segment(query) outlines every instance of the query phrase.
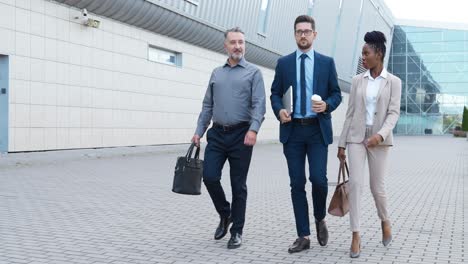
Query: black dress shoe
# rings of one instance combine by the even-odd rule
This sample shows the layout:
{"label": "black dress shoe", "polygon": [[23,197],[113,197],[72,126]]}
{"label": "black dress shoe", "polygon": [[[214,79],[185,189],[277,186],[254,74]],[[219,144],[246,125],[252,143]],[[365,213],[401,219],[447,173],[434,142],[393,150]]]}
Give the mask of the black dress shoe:
{"label": "black dress shoe", "polygon": [[228,228],[231,222],[231,218],[229,217],[220,217],[220,222],[215,232],[214,239],[217,240],[221,239],[227,234],[228,230]]}
{"label": "black dress shoe", "polygon": [[237,234],[233,234],[228,242],[227,247],[228,249],[232,249],[239,248],[241,246],[242,242],[242,236],[240,234],[236,233]]}
{"label": "black dress shoe", "polygon": [[317,239],[320,245],[323,246],[327,245],[328,239],[329,238],[327,226],[325,220],[321,220],[320,222],[316,222]]}
{"label": "black dress shoe", "polygon": [[310,240],[303,237],[299,237],[301,238],[296,239],[294,243],[289,247],[288,252],[290,253],[294,253],[302,251],[310,248]]}

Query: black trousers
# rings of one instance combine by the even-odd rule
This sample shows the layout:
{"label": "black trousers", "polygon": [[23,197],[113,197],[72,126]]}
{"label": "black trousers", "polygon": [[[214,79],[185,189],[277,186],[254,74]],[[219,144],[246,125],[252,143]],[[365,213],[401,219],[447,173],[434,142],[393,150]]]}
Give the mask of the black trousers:
{"label": "black trousers", "polygon": [[[221,128],[214,127],[209,129],[207,133],[207,139],[208,143],[205,150],[204,163],[203,180],[217,211],[220,216],[225,217],[231,215],[233,223],[229,233],[233,234],[237,233],[241,234],[244,226],[245,220],[247,193],[246,181],[252,154],[253,147],[244,145],[244,138],[250,126],[245,126],[229,131],[225,131]],[[227,201],[225,193],[220,183],[223,167],[227,159],[229,161],[230,169],[230,176],[232,192],[232,205]]]}

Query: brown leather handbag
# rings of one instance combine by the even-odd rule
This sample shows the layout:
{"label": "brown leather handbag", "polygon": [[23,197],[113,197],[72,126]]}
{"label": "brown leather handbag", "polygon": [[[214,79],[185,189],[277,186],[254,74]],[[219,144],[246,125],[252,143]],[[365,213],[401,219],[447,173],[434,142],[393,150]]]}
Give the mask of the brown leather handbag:
{"label": "brown leather handbag", "polygon": [[[349,210],[348,189],[349,170],[346,161],[341,163],[340,162],[340,166],[338,175],[338,179],[336,188],[329,205],[328,212],[329,214],[342,217],[346,215]],[[348,177],[346,180],[346,174]]]}

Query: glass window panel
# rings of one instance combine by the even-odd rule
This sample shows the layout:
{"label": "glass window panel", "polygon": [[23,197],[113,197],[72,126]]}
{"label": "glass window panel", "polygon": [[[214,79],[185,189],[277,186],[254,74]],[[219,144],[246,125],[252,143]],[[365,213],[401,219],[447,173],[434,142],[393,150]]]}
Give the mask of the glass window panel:
{"label": "glass window panel", "polygon": [[468,75],[462,73],[454,72],[456,73],[448,72],[444,72],[442,73],[433,73],[433,76],[436,81],[445,82],[468,82]]}
{"label": "glass window panel", "polygon": [[313,9],[315,0],[309,0],[308,5],[308,15],[312,16],[313,13]]}
{"label": "glass window panel", "polygon": [[465,43],[461,41],[455,41],[453,42],[445,42],[444,49],[446,51],[458,51],[463,52],[465,48]]}
{"label": "glass window panel", "polygon": [[159,48],[151,46],[150,46],[148,50],[148,59],[151,61],[163,63],[172,65],[181,66],[181,60],[178,58],[182,55],[181,54],[173,51],[166,50]]}
{"label": "glass window panel", "polygon": [[407,69],[408,73],[418,73],[418,74],[420,73],[420,69],[419,64],[413,63],[414,62],[409,62],[407,65]]}
{"label": "glass window panel", "polygon": [[408,41],[412,42],[413,44],[419,42],[425,42],[442,41],[443,39],[443,35],[441,31],[429,31],[427,32],[419,32],[407,33],[407,37]]}
{"label": "glass window panel", "polygon": [[437,71],[433,71],[436,72],[463,72],[467,74],[468,74],[468,62],[446,62],[448,63],[439,64],[441,69]]}
{"label": "glass window panel", "polygon": [[398,64],[399,62],[399,64],[404,63],[402,64],[406,63],[406,56],[392,56],[393,60],[393,62]]}
{"label": "glass window panel", "polygon": [[461,60],[460,53],[440,53],[439,55],[441,63],[442,62],[459,62]]}
{"label": "glass window panel", "polygon": [[269,14],[269,10],[270,2],[269,0],[262,0],[261,3],[260,11],[259,15],[258,30],[259,33],[265,34],[267,30],[267,22]]}
{"label": "glass window panel", "polygon": [[[459,93],[467,93],[468,89],[468,83],[439,83],[441,87],[442,92]],[[468,106],[468,101],[467,104]]]}
{"label": "glass window panel", "polygon": [[414,27],[412,26],[402,26],[404,27],[400,27],[404,30],[404,32],[408,33],[417,32],[431,32],[435,30],[431,28]]}
{"label": "glass window panel", "polygon": [[405,54],[406,50],[406,43],[394,43],[396,44],[392,45],[392,52],[399,54]]}
{"label": "glass window panel", "polygon": [[421,54],[421,58],[424,62],[428,63],[433,62],[439,62],[442,60],[439,58],[443,57],[439,54]]}
{"label": "glass window panel", "polygon": [[[446,117],[452,116],[456,117],[460,115],[464,105],[468,105],[468,31],[438,29],[396,26],[392,46],[390,53],[391,58],[389,66],[393,73],[402,79],[402,115],[396,127],[396,132],[410,134],[424,134],[427,129],[431,129],[436,134],[441,134],[449,128]],[[441,95],[459,98],[459,101],[440,100]],[[407,35],[408,43],[403,42]]]}
{"label": "glass window panel", "polygon": [[461,41],[465,40],[465,33],[464,31],[452,30],[446,30],[443,32],[444,40],[445,41]]}
{"label": "glass window panel", "polygon": [[418,56],[408,56],[408,63],[413,63],[419,65],[421,60],[422,59]]}
{"label": "glass window panel", "polygon": [[444,43],[440,42],[421,42],[419,43],[414,43],[413,46],[416,51],[420,54],[420,53],[429,52],[441,52],[445,50]]}
{"label": "glass window panel", "polygon": [[425,63],[426,68],[425,72],[442,72],[443,70],[443,64],[437,63]]}

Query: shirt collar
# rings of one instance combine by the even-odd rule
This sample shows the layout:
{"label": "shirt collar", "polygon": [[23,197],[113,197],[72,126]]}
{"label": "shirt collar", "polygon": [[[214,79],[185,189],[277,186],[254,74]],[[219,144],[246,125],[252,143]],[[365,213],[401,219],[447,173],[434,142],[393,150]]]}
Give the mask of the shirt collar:
{"label": "shirt collar", "polygon": [[[244,55],[236,66],[240,66],[244,68],[246,68],[247,64],[247,62],[244,57]],[[226,61],[224,65],[224,67],[228,66],[230,67],[229,61],[227,58]]]}
{"label": "shirt collar", "polygon": [[[312,49],[305,53],[305,55],[306,53],[308,57],[312,59],[314,58],[314,50],[312,47]],[[300,56],[305,52],[302,52],[302,51],[298,49],[296,52],[296,60],[300,59]]]}
{"label": "shirt collar", "polygon": [[[385,79],[387,79],[388,73],[386,69],[387,68],[383,68],[382,72],[381,73],[376,79],[379,77],[381,77]],[[370,73],[370,70],[367,70],[364,75],[364,77],[370,78],[373,79]]]}

